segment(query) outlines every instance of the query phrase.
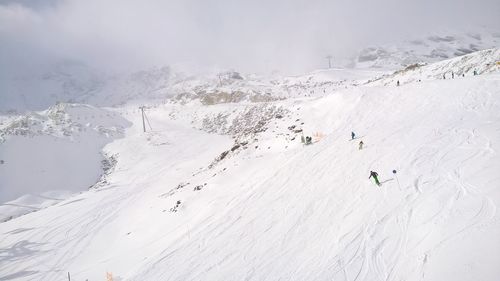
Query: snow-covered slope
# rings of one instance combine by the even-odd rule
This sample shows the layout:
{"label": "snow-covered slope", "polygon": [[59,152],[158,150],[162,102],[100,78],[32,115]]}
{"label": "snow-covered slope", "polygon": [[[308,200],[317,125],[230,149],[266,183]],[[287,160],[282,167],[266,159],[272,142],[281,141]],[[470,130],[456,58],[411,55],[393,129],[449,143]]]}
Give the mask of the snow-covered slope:
{"label": "snow-covered slope", "polygon": [[361,50],[354,60],[353,67],[358,68],[373,68],[396,69],[417,63],[430,63],[461,56],[481,50],[500,47],[500,33],[495,30],[491,30],[487,28],[480,28],[473,32],[458,32],[450,30],[435,32],[417,39],[409,40],[392,45],[390,44],[369,47]]}
{"label": "snow-covered slope", "polygon": [[[297,98],[267,103],[228,103],[205,106],[192,102],[181,104],[151,104],[146,111],[153,130],[142,134],[142,121],[135,105],[116,109],[133,123],[122,138],[107,145],[104,152],[117,156],[116,167],[101,187],[72,197],[53,206],[0,224],[0,280],[63,280],[69,271],[73,280],[100,280],[109,272],[123,280],[402,280],[497,280],[499,275],[500,221],[496,208],[500,203],[499,175],[500,161],[500,73],[490,73],[461,79],[433,80],[404,84],[399,87],[372,84],[354,87],[316,98]],[[382,187],[377,187],[368,178],[370,169],[380,173]],[[302,133],[313,137],[314,145],[303,146],[300,141]],[[350,131],[356,131],[358,139],[350,140]],[[358,150],[359,139],[365,143],[364,150]]]}
{"label": "snow-covered slope", "polygon": [[398,80],[402,84],[410,83],[428,80],[445,79],[460,79],[466,76],[473,76],[475,71],[477,75],[492,73],[500,72],[500,49],[489,49],[470,54],[426,65],[414,64],[390,74],[385,74],[378,78],[369,80],[369,83],[373,85],[396,85]]}
{"label": "snow-covered slope", "polygon": [[34,112],[5,121],[0,127],[0,222],[63,200],[73,193],[84,190],[96,183],[100,178],[104,168],[109,168],[108,160],[100,151],[106,143],[123,136],[124,128],[130,124],[116,113],[86,105],[70,104],[58,104],[45,111],[39,112]]}
{"label": "snow-covered slope", "polygon": [[220,78],[213,74],[195,77],[175,83],[170,89],[173,96],[170,100],[175,102],[186,103],[194,100],[198,100],[205,105],[210,105],[224,103],[253,102],[265,102],[291,98],[322,96],[333,92],[337,90],[352,87],[365,82],[371,78],[381,75],[386,72],[374,70],[327,69],[294,76],[286,76],[276,75],[269,77],[257,75],[250,75],[238,78]]}

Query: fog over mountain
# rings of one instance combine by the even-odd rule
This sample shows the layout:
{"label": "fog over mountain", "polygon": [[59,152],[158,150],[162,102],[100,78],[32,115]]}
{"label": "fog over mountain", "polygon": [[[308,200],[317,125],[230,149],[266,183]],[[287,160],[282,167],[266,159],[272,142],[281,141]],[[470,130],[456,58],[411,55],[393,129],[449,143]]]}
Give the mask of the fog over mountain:
{"label": "fog over mountain", "polygon": [[343,64],[361,49],[373,45],[388,44],[445,30],[473,31],[484,26],[491,30],[499,30],[500,22],[497,17],[500,10],[500,2],[492,0],[470,1],[391,0],[373,1],[307,1],[303,0],[283,1],[236,1],[224,0],[218,1],[184,0],[164,1],[154,0],[142,1],[118,0],[100,1],[50,0],[46,1],[9,0],[0,2],[0,75],[19,73],[26,75],[31,72],[50,67],[53,63],[63,60],[74,60],[102,70],[130,70],[177,63],[188,63],[209,67],[235,68],[245,71],[270,71],[275,69],[287,72],[301,72],[322,67],[326,64],[325,55],[334,56],[334,64]]}

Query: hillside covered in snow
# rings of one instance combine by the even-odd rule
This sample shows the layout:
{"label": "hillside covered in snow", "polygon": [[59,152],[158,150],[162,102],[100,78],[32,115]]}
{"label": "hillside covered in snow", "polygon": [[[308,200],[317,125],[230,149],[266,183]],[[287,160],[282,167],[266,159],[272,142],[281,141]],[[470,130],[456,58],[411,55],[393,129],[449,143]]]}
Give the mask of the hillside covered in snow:
{"label": "hillside covered in snow", "polygon": [[102,154],[103,146],[115,139],[123,137],[125,128],[129,126],[129,122],[116,113],[87,105],[71,104],[58,104],[42,112],[33,112],[26,115],[10,118],[0,123],[0,221],[9,220],[20,215],[60,202],[77,192],[86,190],[100,179],[102,174],[112,167],[113,156]]}
{"label": "hillside covered in snow", "polygon": [[[367,70],[322,70],[295,77],[249,77],[232,71],[204,78],[183,76],[182,82],[168,82],[175,93],[166,99],[160,95],[149,99],[141,97],[111,108],[61,103],[47,110],[21,115],[4,115],[0,120],[0,191],[14,201],[0,203],[0,253],[0,280],[66,280],[102,280],[112,275],[115,280],[145,281],[174,280],[412,280],[496,281],[500,275],[500,218],[497,210],[500,203],[500,54],[497,48],[390,72]],[[22,196],[24,189],[41,188],[33,197]],[[377,186],[370,177],[370,170],[378,173],[381,185]],[[311,145],[301,142],[305,136],[313,138]],[[160,93],[163,87],[145,83]],[[140,108],[143,104],[146,116],[143,122]]]}
{"label": "hillside covered in snow", "polygon": [[74,60],[63,60],[40,66],[33,66],[33,70],[21,73],[14,72],[0,73],[0,114],[23,114],[30,111],[44,110],[58,102],[88,104],[101,107],[121,106],[127,103],[148,100],[163,100],[173,97],[180,102],[195,98],[206,104],[233,102],[265,102],[288,98],[316,96],[351,87],[404,68],[432,63],[453,58],[482,50],[500,47],[500,34],[495,30],[480,29],[475,32],[458,33],[450,31],[436,32],[410,40],[385,45],[368,47],[359,51],[349,63],[340,63],[341,68],[317,70],[305,74],[293,75],[278,72],[266,75],[260,75],[234,70],[201,67],[185,63],[152,67],[133,71],[107,72]]}
{"label": "hillside covered in snow", "polygon": [[500,34],[497,30],[493,30],[485,28],[481,28],[473,32],[439,31],[431,33],[426,36],[417,36],[412,39],[396,44],[388,44],[368,47],[361,50],[353,60],[352,65],[357,68],[371,68],[396,69],[415,64],[430,63],[453,58],[486,49],[497,48],[500,46]]}

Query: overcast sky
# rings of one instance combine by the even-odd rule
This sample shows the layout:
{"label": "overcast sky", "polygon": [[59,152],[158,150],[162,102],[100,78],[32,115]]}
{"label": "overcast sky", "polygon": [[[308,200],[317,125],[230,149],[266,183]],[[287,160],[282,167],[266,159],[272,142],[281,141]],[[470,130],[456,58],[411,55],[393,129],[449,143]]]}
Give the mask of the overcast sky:
{"label": "overcast sky", "polygon": [[34,64],[57,61],[61,59],[77,60],[98,67],[116,69],[134,68],[180,62],[188,62],[247,70],[257,70],[275,68],[295,70],[312,67],[324,62],[324,56],[331,53],[336,58],[346,57],[363,46],[381,43],[393,42],[437,29],[448,28],[456,30],[482,25],[500,30],[500,0],[277,0],[133,0],[0,0],[0,71],[27,70]]}

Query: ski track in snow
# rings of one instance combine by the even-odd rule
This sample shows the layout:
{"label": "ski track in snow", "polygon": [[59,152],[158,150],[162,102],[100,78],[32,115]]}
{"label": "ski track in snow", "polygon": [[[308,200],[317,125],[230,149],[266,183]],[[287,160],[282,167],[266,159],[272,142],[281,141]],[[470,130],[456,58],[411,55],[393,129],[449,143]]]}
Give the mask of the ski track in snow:
{"label": "ski track in snow", "polygon": [[[302,117],[309,126],[335,119],[335,125],[323,124],[309,130],[325,130],[326,137],[312,146],[293,145],[291,150],[278,152],[246,151],[224,160],[212,170],[205,170],[193,176],[200,167],[207,167],[213,159],[233,145],[229,137],[212,135],[191,129],[181,122],[168,120],[168,107],[159,107],[147,113],[156,131],[148,134],[153,142],[141,134],[141,121],[130,117],[135,126],[127,130],[127,136],[107,146],[106,150],[119,154],[118,166],[109,179],[110,185],[75,196],[52,207],[0,224],[0,280],[37,280],[44,281],[64,279],[69,270],[76,280],[103,278],[108,270],[127,280],[380,280],[388,281],[411,280],[463,280],[481,273],[484,280],[493,280],[499,269],[487,267],[499,257],[482,256],[484,267],[466,273],[475,261],[465,256],[457,257],[451,245],[469,245],[478,242],[481,252],[500,240],[477,241],[481,233],[500,234],[500,223],[496,209],[500,199],[494,189],[500,179],[495,171],[499,166],[496,150],[499,144],[500,79],[499,75],[450,81],[434,81],[399,87],[362,87],[322,98],[301,101]],[[367,146],[359,152],[356,144],[345,140],[354,127]],[[368,180],[369,170],[379,171],[383,183],[379,188]],[[463,268],[462,275],[454,275],[442,265],[448,263]],[[178,212],[167,212],[177,199],[182,202]],[[188,186],[171,193],[180,182],[190,182]],[[193,186],[208,183],[201,191],[193,191]],[[462,259],[455,264],[446,261],[453,257]],[[323,107],[325,114],[314,113]],[[223,167],[227,170],[211,176]],[[390,174],[393,169],[399,170],[397,175]]]}

